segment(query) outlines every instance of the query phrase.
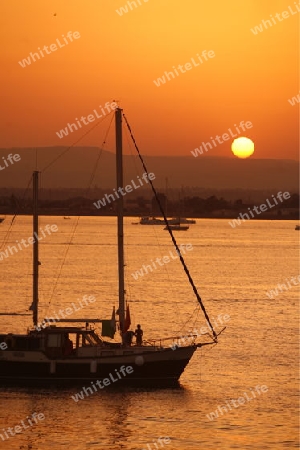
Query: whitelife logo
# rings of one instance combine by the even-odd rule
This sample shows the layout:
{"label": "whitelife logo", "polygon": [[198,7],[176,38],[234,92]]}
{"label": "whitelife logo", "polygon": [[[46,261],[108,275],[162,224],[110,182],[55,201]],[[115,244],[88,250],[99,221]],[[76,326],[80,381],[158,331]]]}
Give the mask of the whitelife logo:
{"label": "whitelife logo", "polygon": [[[71,397],[76,403],[80,400],[82,400],[87,396],[91,395],[98,391],[97,386],[98,386],[100,390],[101,390],[108,386],[112,384],[111,382],[115,383],[116,382],[120,380],[125,377],[128,373],[129,374],[133,373],[133,367],[129,365],[129,366],[122,365],[119,369],[115,369],[115,374],[110,373],[108,374],[109,378],[105,378],[101,381],[102,380],[96,380],[96,386],[92,380],[91,383],[92,387],[88,386],[89,387],[83,387],[83,390],[78,393],[75,394],[77,395],[72,395]],[[114,378],[114,375],[118,376],[116,377],[118,378]]]}
{"label": "whitelife logo", "polygon": [[294,106],[298,103],[300,103],[300,91],[299,94],[296,96],[292,97],[292,99],[288,99],[288,102],[292,105],[290,106]]}
{"label": "whitelife logo", "polygon": [[22,420],[19,425],[15,425],[14,427],[9,427],[6,429],[2,429],[0,436],[1,440],[4,441],[8,438],[13,437],[17,434],[19,434],[30,427],[31,427],[37,424],[39,420],[41,421],[45,419],[45,417],[43,413],[38,413],[34,412],[31,416],[31,418],[30,419],[27,415],[27,420]]}
{"label": "whitelife logo", "polygon": [[[244,132],[248,129],[252,128],[253,126],[251,121],[246,121],[248,122],[241,121],[239,125],[234,124],[235,130],[238,134],[235,134],[229,127],[228,132],[222,134],[222,136],[216,135],[215,139],[212,137],[210,138],[215,148],[217,146],[216,142],[217,140],[218,144],[222,144],[230,139],[230,135],[232,138],[236,137],[241,134],[242,130]],[[191,152],[194,157],[199,157],[197,156],[203,154],[203,148],[207,153],[208,149],[214,148],[210,142],[202,142],[199,148],[197,148],[191,151]]]}
{"label": "whitelife logo", "polygon": [[9,166],[14,164],[14,162],[17,162],[21,160],[21,158],[19,154],[14,154],[14,155],[10,153],[6,158],[4,157],[2,157],[4,165],[4,168],[1,164],[0,167],[0,171],[4,170],[5,168],[9,167]]}
{"label": "whitelife logo", "polygon": [[[49,46],[44,46],[42,50],[41,50],[39,46],[38,49],[39,53],[34,53],[30,52],[29,56],[21,61],[19,61],[20,66],[23,68],[27,66],[31,65],[31,62],[36,62],[36,57],[39,61],[41,57],[45,58],[44,51],[46,54],[50,54],[60,48],[64,47],[70,43],[68,41],[73,42],[73,37],[75,40],[80,38],[81,37],[79,32],[77,31],[74,32],[70,31],[67,34],[67,38],[63,35],[62,35],[64,43],[66,44],[62,44],[59,39],[55,39],[57,44],[54,43]],[[68,37],[69,41],[67,40]],[[50,50],[47,49],[50,48]]]}
{"label": "whitelife logo", "polygon": [[72,134],[73,131],[77,131],[79,129],[77,128],[82,128],[82,124],[84,125],[88,125],[96,120],[106,115],[104,108],[105,108],[107,109],[108,113],[115,110],[118,106],[116,102],[106,102],[103,108],[100,104],[99,106],[101,110],[102,114],[98,114],[97,110],[95,108],[93,111],[94,114],[90,114],[87,116],[83,116],[79,119],[76,117],[75,119],[77,123],[71,123],[67,123],[67,127],[63,129],[62,129],[58,132],[56,132],[56,134],[60,139],[64,137],[69,135],[69,130]]}
{"label": "whitelife logo", "polygon": [[7,349],[8,347],[8,346],[5,341],[4,341],[0,343],[0,350],[3,351]]}
{"label": "whitelife logo", "polygon": [[[33,245],[36,241],[39,241],[48,236],[53,232],[57,232],[58,230],[58,226],[54,224],[50,225],[48,224],[44,227],[44,231],[41,227],[40,230],[41,235],[37,235],[34,231],[34,237],[30,237],[26,240],[21,238],[20,243],[17,239],[16,244],[16,245],[10,246],[9,245],[5,251],[0,251],[0,260],[1,262],[4,258],[8,258],[9,256],[9,252],[12,256],[14,253],[18,253],[18,251],[28,247],[29,245]],[[46,230],[48,234],[45,233]]]}
{"label": "whitelife logo", "polygon": [[[158,268],[154,261],[152,259],[151,261],[151,265],[143,265],[141,269],[133,273],[131,273],[132,277],[136,280],[140,277],[145,276],[143,275],[148,274],[148,270],[149,268],[151,273],[153,270]],[[155,260],[159,266],[164,266],[162,265],[167,264],[173,260],[179,258],[179,254],[176,250],[176,254],[173,254],[171,250],[169,253],[170,257],[166,255],[161,258],[156,258],[156,260]],[[183,256],[187,251],[189,251],[193,250],[192,244],[182,244],[180,245],[179,246],[180,252]]]}
{"label": "whitelife logo", "polygon": [[[182,335],[177,341],[169,345],[172,349],[173,350],[175,350],[190,341],[192,342],[198,337],[205,335],[211,335],[212,332],[210,326],[208,322],[205,323],[207,323],[207,327],[204,326],[199,329],[201,330],[193,329],[192,333],[188,333],[186,336]],[[218,315],[217,319],[213,318],[212,316],[211,323],[215,329],[219,327],[220,326],[224,326],[224,322],[226,322],[230,320],[230,316],[226,314],[227,315]]]}
{"label": "whitelife logo", "polygon": [[215,53],[211,50],[207,52],[205,49],[203,52],[202,50],[201,56],[197,53],[197,58],[199,63],[196,62],[194,58],[191,58],[190,62],[185,63],[185,65],[178,65],[177,68],[173,66],[174,71],[170,71],[170,72],[165,71],[163,76],[153,81],[156,86],[159,87],[177,76],[177,77],[181,74],[185,73],[195,67],[199,66],[210,59],[215,57]]}
{"label": "whitelife logo", "polygon": [[[240,219],[244,222],[246,221],[244,220],[250,220],[250,219],[255,217],[253,211],[257,214],[258,215],[268,210],[268,208],[272,208],[279,204],[274,195],[272,195],[273,200],[275,204],[271,204],[267,198],[266,201],[267,205],[262,203],[259,207],[255,206],[254,206],[252,212],[250,207],[248,209],[251,216],[251,218],[248,213],[240,213],[238,218],[228,222],[232,228],[234,228],[242,223]],[[287,191],[283,193],[279,191],[276,196],[278,200],[282,203],[284,199],[285,200],[289,199],[291,196],[289,192]]]}
{"label": "whitelife logo", "polygon": [[[300,281],[300,275],[298,275],[298,283],[296,277],[291,277],[290,281],[288,281],[286,278],[287,282],[287,284],[283,283],[284,284],[277,284],[277,285],[274,289],[267,292],[266,293],[267,296],[271,299],[272,299],[277,296],[285,290],[286,291],[290,289],[294,286],[295,286],[299,285]],[[290,282],[291,281],[293,284],[293,286],[291,286]]]}
{"label": "whitelife logo", "polygon": [[300,11],[300,3],[298,2],[299,3],[294,2],[295,8],[288,6],[288,10],[286,10],[281,13],[276,13],[274,18],[272,14],[270,16],[271,19],[266,20],[262,20],[261,24],[252,28],[251,27],[251,32],[255,35],[257,35],[267,29],[290,17],[291,16],[298,14]]}
{"label": "whitelife logo", "polygon": [[41,331],[42,329],[46,328],[47,325],[52,325],[57,322],[58,322],[62,319],[65,319],[67,315],[68,316],[72,315],[74,312],[79,311],[86,306],[89,306],[90,303],[94,303],[97,299],[93,296],[84,295],[81,302],[79,298],[77,299],[79,302],[79,307],[78,309],[73,301],[71,305],[71,307],[67,307],[67,308],[63,310],[59,309],[58,314],[57,313],[51,314],[56,317],[54,318],[46,318],[40,323],[36,326],[34,327],[37,331]]}
{"label": "whitelife logo", "polygon": [[262,386],[257,385],[255,388],[256,393],[251,387],[250,389],[252,397],[249,397],[247,393],[245,392],[244,394],[246,398],[246,399],[244,397],[240,397],[236,400],[232,399],[226,402],[226,406],[218,406],[217,410],[206,415],[207,418],[211,421],[215,420],[214,419],[219,417],[219,412],[221,416],[222,415],[229,410],[231,411],[232,409],[231,405],[233,405],[237,409],[240,405],[244,405],[246,400],[248,401],[249,402],[256,398],[256,394],[261,395],[262,393],[266,393],[268,391],[268,387],[266,385],[262,385]]}
{"label": "whitelife logo", "polygon": [[[141,449],[144,450],[158,450],[163,448],[165,444],[166,445],[167,445],[171,443],[171,439],[170,438],[166,436],[167,437],[161,437],[156,440],[157,441],[153,440],[153,443],[147,443],[147,448]],[[153,444],[153,448],[152,446]]]}
{"label": "whitelife logo", "polygon": [[[119,187],[116,192],[116,189],[113,189],[114,193],[115,194],[105,194],[105,197],[104,197],[96,202],[93,203],[96,208],[99,209],[102,207],[106,206],[106,201],[109,203],[116,200],[115,196],[119,199],[120,197],[118,193],[119,193],[123,196],[133,191],[133,189],[137,189],[143,186],[143,182],[138,175],[137,177],[140,185],[136,185],[132,179],[131,181],[132,185],[130,184],[125,186],[125,188]],[[156,178],[155,177],[154,173],[150,172],[151,173],[143,173],[142,178],[147,185],[149,183],[148,179],[152,181]]]}
{"label": "whitelife logo", "polygon": [[[119,16],[123,16],[125,14],[129,12],[128,5],[131,11],[134,9],[138,8],[138,6],[142,6],[144,4],[140,1],[142,0],[137,0],[135,1],[127,1],[127,5],[125,5],[116,10],[116,11]],[[146,3],[150,0],[143,0],[144,3]]]}

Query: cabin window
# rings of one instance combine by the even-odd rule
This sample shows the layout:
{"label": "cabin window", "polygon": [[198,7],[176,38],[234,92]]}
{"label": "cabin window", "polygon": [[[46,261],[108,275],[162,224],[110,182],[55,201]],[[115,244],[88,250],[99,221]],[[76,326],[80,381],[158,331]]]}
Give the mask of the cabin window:
{"label": "cabin window", "polygon": [[29,339],[28,344],[28,349],[31,350],[38,350],[40,347],[41,340],[39,339],[38,339],[32,338],[34,339]]}
{"label": "cabin window", "polygon": [[19,350],[38,350],[40,347],[40,340],[39,338],[25,337],[17,337],[15,340],[15,348],[17,348]]}
{"label": "cabin window", "polygon": [[59,334],[50,334],[49,333],[48,338],[47,346],[53,348],[61,347],[61,335]]}
{"label": "cabin window", "polygon": [[17,337],[15,340],[15,347],[20,350],[27,350],[28,346],[28,339],[27,337],[23,338],[21,337]]}

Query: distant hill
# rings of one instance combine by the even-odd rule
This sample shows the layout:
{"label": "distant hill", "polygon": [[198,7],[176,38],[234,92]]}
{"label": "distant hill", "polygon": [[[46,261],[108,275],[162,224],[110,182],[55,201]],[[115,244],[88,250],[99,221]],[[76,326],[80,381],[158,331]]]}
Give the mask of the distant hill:
{"label": "distant hill", "polygon": [[[210,157],[206,155],[202,155],[196,158],[191,155],[179,157],[163,156],[144,156],[148,171],[156,174],[155,186],[159,188],[165,187],[167,177],[169,188],[192,187],[200,187],[206,189],[232,189],[236,188],[254,190],[292,190],[297,191],[299,184],[299,163],[294,160],[251,159],[243,160],[232,158]],[[89,183],[100,149],[93,147],[74,147],[56,161],[44,173],[43,169],[68,148],[66,147],[44,147],[37,149],[38,168],[42,171],[42,187],[47,188],[86,188]],[[0,164],[3,168],[2,156],[6,158],[9,153],[18,153],[21,157],[20,161],[0,171],[0,187],[15,188],[22,188],[26,186],[33,170],[36,166],[36,149],[26,148],[14,148],[12,149],[0,149]],[[115,155],[107,151],[102,151],[95,177],[92,185],[101,188],[115,188]],[[143,173],[138,157],[124,155],[124,163],[125,185]]]}

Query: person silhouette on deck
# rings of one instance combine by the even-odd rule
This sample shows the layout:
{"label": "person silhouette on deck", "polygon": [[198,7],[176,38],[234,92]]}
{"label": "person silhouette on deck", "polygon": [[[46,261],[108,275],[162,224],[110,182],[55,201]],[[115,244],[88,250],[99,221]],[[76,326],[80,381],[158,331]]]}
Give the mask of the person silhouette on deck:
{"label": "person silhouette on deck", "polygon": [[135,334],[136,338],[136,344],[137,346],[141,346],[142,345],[142,341],[143,331],[140,324],[138,324],[134,334]]}
{"label": "person silhouette on deck", "polygon": [[125,332],[123,336],[123,343],[127,346],[131,346],[133,337],[136,334],[133,331],[129,330]]}

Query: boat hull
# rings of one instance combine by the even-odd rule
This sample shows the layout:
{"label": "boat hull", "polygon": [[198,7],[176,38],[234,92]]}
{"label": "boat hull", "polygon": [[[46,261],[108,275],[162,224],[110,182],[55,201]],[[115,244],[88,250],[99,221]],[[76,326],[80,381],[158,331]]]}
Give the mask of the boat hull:
{"label": "boat hull", "polygon": [[[23,359],[19,356],[14,360],[7,355],[9,359],[0,359],[0,385],[23,385],[36,386],[59,385],[66,386],[78,385],[108,378],[112,387],[125,386],[150,386],[161,387],[178,385],[178,381],[195,350],[197,346],[190,346],[174,349],[170,348],[158,351],[148,352],[135,352],[130,355],[113,355],[109,357],[87,358],[45,359],[44,354],[42,359],[38,360],[39,351],[29,359],[24,355]],[[126,370],[128,366],[132,368],[128,374]]]}

